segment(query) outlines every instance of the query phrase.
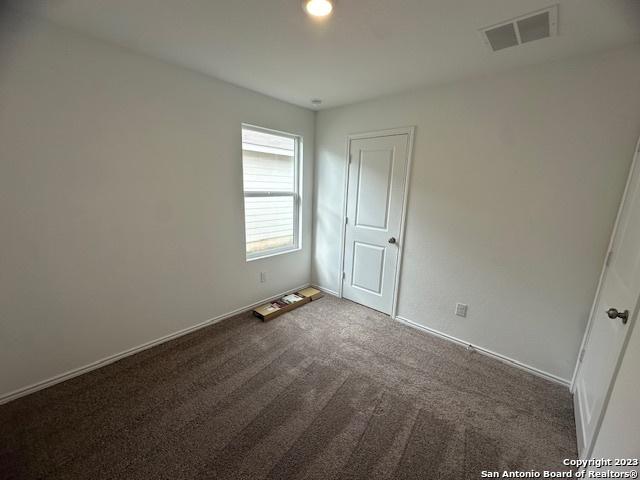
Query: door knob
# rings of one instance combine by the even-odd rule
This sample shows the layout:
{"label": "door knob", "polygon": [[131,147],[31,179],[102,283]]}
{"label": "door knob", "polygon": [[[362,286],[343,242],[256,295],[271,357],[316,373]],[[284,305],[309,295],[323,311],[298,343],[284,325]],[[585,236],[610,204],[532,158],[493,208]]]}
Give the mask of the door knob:
{"label": "door knob", "polygon": [[628,320],[629,314],[629,310],[625,310],[624,312],[620,312],[616,309],[614,308],[610,308],[606,313],[610,319],[614,319],[619,318],[621,319],[623,324],[626,324]]}
{"label": "door knob", "polygon": [[394,244],[396,243],[396,239],[395,237],[391,237],[390,239],[389,237],[388,243],[390,244]]}

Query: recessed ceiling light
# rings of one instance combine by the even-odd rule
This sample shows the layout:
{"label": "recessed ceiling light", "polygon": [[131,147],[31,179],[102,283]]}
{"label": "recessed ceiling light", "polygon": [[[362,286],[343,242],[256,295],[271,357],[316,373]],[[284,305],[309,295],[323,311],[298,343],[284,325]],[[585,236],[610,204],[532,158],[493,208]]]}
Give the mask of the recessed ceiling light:
{"label": "recessed ceiling light", "polygon": [[322,104],[322,100],[320,99],[312,99],[311,102],[314,106],[318,106]]}
{"label": "recessed ceiling light", "polygon": [[310,15],[316,17],[325,17],[331,14],[333,10],[333,2],[330,0],[304,0],[303,3],[305,11]]}

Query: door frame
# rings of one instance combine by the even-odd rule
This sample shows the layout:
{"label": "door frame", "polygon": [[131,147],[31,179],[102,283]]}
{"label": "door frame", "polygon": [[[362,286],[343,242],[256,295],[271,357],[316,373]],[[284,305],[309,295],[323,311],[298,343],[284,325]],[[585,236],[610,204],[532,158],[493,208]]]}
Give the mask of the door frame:
{"label": "door frame", "polygon": [[343,298],[343,290],[345,258],[346,226],[349,177],[349,158],[352,140],[354,140],[408,134],[407,157],[407,166],[403,186],[403,192],[400,231],[398,242],[398,256],[394,278],[394,291],[392,297],[391,319],[396,318],[399,289],[400,275],[402,267],[408,199],[413,153],[414,141],[416,126],[410,126],[408,127],[403,127],[352,134],[348,135],[346,141],[345,161],[344,170],[343,207],[341,231],[339,282],[338,298]]}
{"label": "door frame", "polygon": [[[580,347],[570,386],[570,391],[576,398],[576,381],[582,365],[582,357],[590,336],[595,319],[597,307],[599,303],[604,283],[606,279],[610,260],[613,251],[613,247],[620,225],[621,218],[636,170],[640,169],[640,137],[634,151],[625,186],[617,212],[616,218],[607,248],[589,317]],[[582,446],[581,458],[586,458],[591,455],[593,447],[598,436],[602,422],[620,366],[621,360],[624,356],[631,332],[635,324],[638,313],[639,305],[636,305],[636,312],[630,320],[616,364],[606,392],[602,408],[599,415],[591,442],[587,445],[582,445],[582,438],[581,411],[575,411],[577,443]],[[638,172],[637,181],[640,182],[640,172]],[[579,399],[573,401],[575,406],[577,400],[579,406]]]}

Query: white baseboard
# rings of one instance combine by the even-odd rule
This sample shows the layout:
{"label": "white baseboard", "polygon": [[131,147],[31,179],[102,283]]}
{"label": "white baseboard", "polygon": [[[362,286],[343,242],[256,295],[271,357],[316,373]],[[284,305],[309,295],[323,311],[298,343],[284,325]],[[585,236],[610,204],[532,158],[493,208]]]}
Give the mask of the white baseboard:
{"label": "white baseboard", "polygon": [[166,342],[180,337],[252,309],[271,300],[302,289],[308,287],[310,284],[305,284],[293,289],[289,290],[280,294],[274,295],[260,301],[247,305],[197,324],[159,338],[116,354],[109,356],[84,366],[79,367],[31,385],[0,395],[0,405],[7,403],[19,398],[97,369],[122,359]]}
{"label": "white baseboard", "polygon": [[339,297],[340,295],[338,292],[328,288],[317,285],[312,284],[313,287],[319,290],[334,296]]}
{"label": "white baseboard", "polygon": [[570,381],[528,365],[503,355],[482,347],[478,346],[428,327],[422,325],[400,316],[396,316],[396,320],[411,327],[415,328],[466,347],[470,346],[477,352],[498,360],[504,363],[526,371],[535,375],[560,384],[569,388],[570,386]]}
{"label": "white baseboard", "polygon": [[574,415],[576,430],[576,438],[578,450],[578,459],[584,459],[585,455],[585,449],[584,432],[582,418],[582,404],[580,400],[580,396],[576,391],[573,397]]}

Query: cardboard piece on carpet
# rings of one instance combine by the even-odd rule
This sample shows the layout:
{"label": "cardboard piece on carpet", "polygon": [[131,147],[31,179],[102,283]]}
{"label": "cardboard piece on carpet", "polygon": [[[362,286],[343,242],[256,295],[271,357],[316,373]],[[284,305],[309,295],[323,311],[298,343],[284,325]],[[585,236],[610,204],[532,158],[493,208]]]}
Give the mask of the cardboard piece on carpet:
{"label": "cardboard piece on carpet", "polygon": [[[260,306],[253,310],[253,314],[264,321],[270,320],[312,301],[320,298],[324,295],[319,290],[312,288],[307,288],[293,294],[287,295],[279,299]],[[293,301],[298,298],[300,300]],[[294,303],[288,303],[292,301]]]}
{"label": "cardboard piece on carpet", "polygon": [[308,287],[298,292],[299,295],[310,298],[312,301],[324,297],[323,293],[319,290],[312,287]]}

